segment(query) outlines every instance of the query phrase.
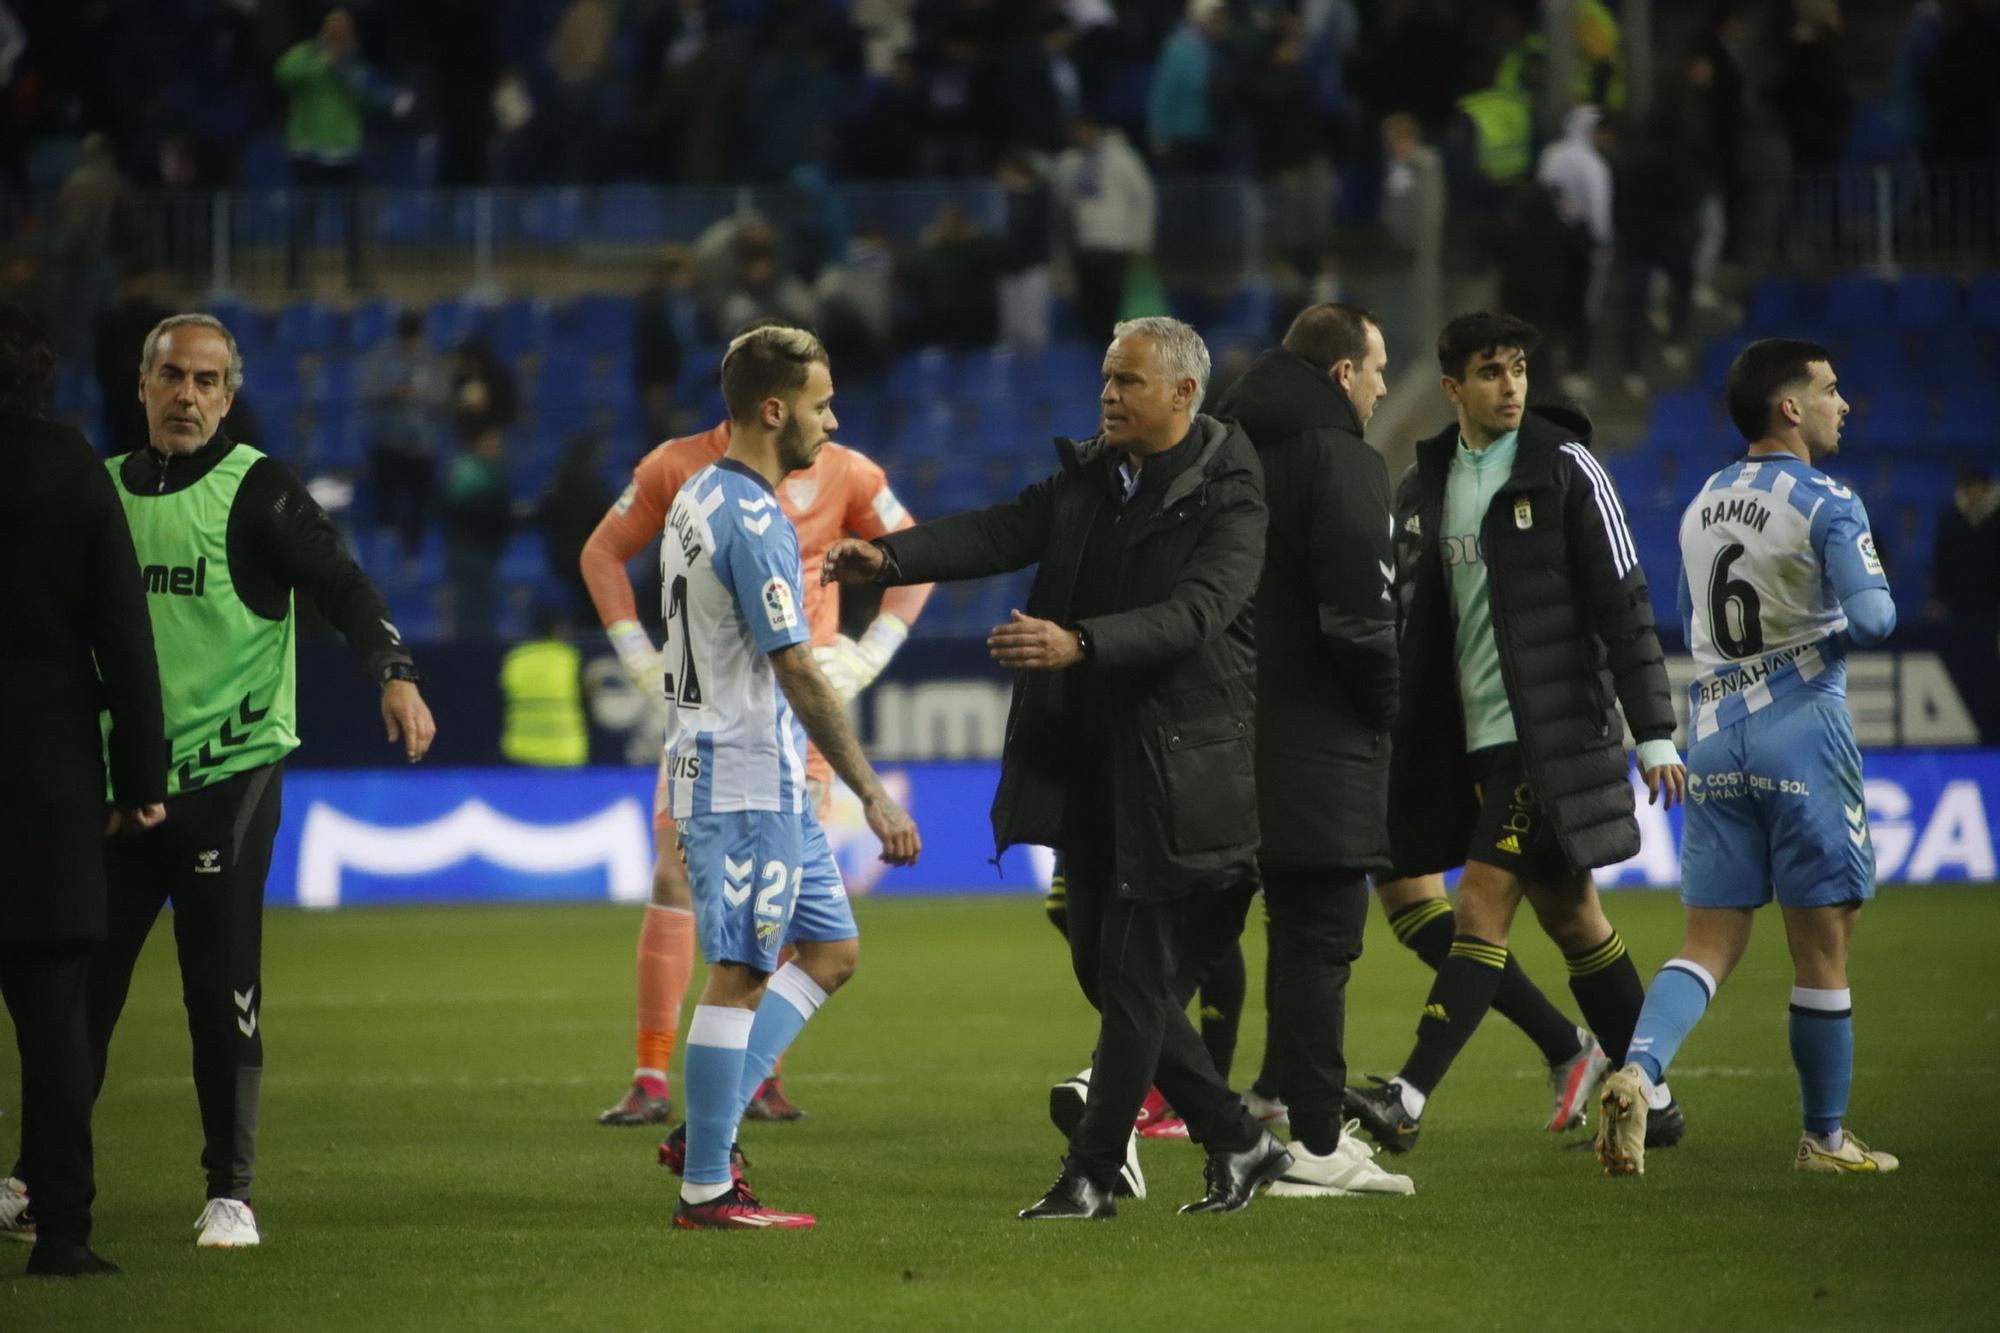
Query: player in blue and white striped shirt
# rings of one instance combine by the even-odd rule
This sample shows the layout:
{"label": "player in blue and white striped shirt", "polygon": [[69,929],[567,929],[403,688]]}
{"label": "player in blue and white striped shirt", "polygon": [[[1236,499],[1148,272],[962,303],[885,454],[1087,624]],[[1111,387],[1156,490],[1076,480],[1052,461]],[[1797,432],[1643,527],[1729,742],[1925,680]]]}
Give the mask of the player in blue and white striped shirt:
{"label": "player in blue and white striped shirt", "polygon": [[1826,349],[1797,339],[1766,339],[1748,346],[1732,366],[1727,389],[1731,418],[1750,445],[1745,457],[1710,477],[1681,519],[1680,613],[1700,672],[1692,684],[1682,895],[1687,917],[1683,946],[1653,980],[1624,1068],[1605,1080],[1597,1152],[1611,1175],[1643,1172],[1644,1100],[1748,945],[1754,910],[1777,897],[1796,969],[1790,1020],[1791,1049],[1800,1080],[1804,1130],[1793,1160],[1796,1169],[1828,1173],[1879,1173],[1896,1169],[1896,1156],[1871,1150],[1843,1128],[1852,1068],[1851,998],[1845,970],[1858,909],[1874,895],[1874,861],[1863,795],[1861,760],[1845,704],[1845,658],[1849,645],[1873,646],[1893,631],[1896,612],[1860,499],[1815,466],[1836,452],[1847,411]]}
{"label": "player in blue and white striped shirt", "polygon": [[[890,864],[912,864],[921,848],[916,826],[885,790],[863,755],[837,696],[816,665],[806,621],[797,533],[777,502],[775,486],[788,473],[809,467],[835,426],[828,355],[815,336],[796,328],[767,324],[738,336],[723,358],[721,381],[732,424],[726,455],[691,478],[673,501],[662,542],[670,808],[685,852],[707,978],[685,1046],[686,1130],[663,1146],[685,1177],[673,1221],[684,1229],[798,1229],[813,1226],[812,1215],[769,1210],[750,1192],[731,1164],[735,1130],[754,1092],[804,1024],[855,969],[857,931],[837,866],[805,793],[805,732],[856,794]],[[795,944],[797,958],[779,967],[779,950]]]}

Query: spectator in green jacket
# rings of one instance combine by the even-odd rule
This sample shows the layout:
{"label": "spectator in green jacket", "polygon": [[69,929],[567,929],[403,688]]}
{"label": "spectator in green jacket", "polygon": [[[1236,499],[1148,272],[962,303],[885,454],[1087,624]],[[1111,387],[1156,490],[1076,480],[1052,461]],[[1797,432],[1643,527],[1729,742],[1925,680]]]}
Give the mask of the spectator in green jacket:
{"label": "spectator in green jacket", "polygon": [[354,19],[347,10],[336,8],[327,14],[316,36],[293,46],[277,63],[274,75],[289,97],[286,138],[294,188],[322,192],[292,209],[291,243],[288,249],[288,283],[295,289],[303,285],[305,250],[313,242],[319,199],[331,193],[344,211],[349,286],[361,283],[360,214],[355,193],[364,141],[364,113],[371,108],[387,109],[398,118],[408,114],[414,100],[412,93],[389,85],[362,61]]}

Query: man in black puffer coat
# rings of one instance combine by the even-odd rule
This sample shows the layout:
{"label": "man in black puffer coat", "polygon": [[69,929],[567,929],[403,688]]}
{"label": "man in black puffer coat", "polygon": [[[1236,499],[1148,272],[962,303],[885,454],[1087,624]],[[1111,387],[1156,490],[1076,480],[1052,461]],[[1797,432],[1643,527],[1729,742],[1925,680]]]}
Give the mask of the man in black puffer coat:
{"label": "man in black puffer coat", "polygon": [[1222,893],[1254,880],[1258,827],[1253,767],[1255,652],[1250,602],[1261,566],[1267,515],[1258,460],[1242,430],[1197,412],[1210,373],[1207,349],[1188,325],[1158,317],[1121,323],[1105,357],[1101,436],[1078,444],[1059,442],[1060,470],[1013,500],[866,542],[840,541],[828,553],[823,579],[902,584],[973,578],[1039,565],[1026,607],[988,637],[994,659],[1018,671],[992,819],[997,846],[1049,844],[1065,854],[1072,967],[1102,1021],[1094,1070],[1061,1177],[1025,1218],[1111,1217],[1135,1117],[1154,1082],[1208,1152],[1206,1196],[1183,1211],[1236,1211],[1292,1161],[1222,1080],[1173,992],[1176,964],[1226,934],[1208,921]]}
{"label": "man in black puffer coat", "polygon": [[[1655,800],[1677,801],[1685,774],[1671,740],[1676,720],[1642,570],[1616,489],[1589,449],[1589,421],[1580,411],[1526,408],[1527,358],[1540,336],[1532,326],[1504,315],[1474,314],[1453,319],[1438,339],[1444,390],[1457,409],[1457,424],[1418,446],[1416,462],[1397,489],[1403,696],[1391,770],[1390,825],[1395,865],[1404,876],[1432,873],[1463,863],[1455,937],[1419,1021],[1417,1046],[1396,1079],[1372,1089],[1348,1089],[1347,1108],[1383,1146],[1401,1152],[1414,1145],[1426,1099],[1483,1018],[1507,969],[1509,930],[1523,897],[1568,959],[1572,992],[1614,1068],[1622,1064],[1644,995],[1638,974],[1600,905],[1589,871],[1632,857],[1640,847],[1618,704],[1639,743],[1639,764]],[[1658,1110],[1664,1119],[1679,1116],[1664,1097]]]}
{"label": "man in black puffer coat", "polygon": [[1407,1178],[1383,1174],[1360,1145],[1340,1152],[1346,986],[1366,925],[1369,874],[1389,869],[1387,815],[1390,728],[1398,705],[1389,482],[1385,465],[1361,434],[1384,388],[1388,353],[1375,317],[1356,307],[1330,302],[1309,307],[1293,321],[1280,347],[1267,351],[1219,401],[1216,414],[1236,420],[1255,443],[1264,471],[1271,520],[1257,599],[1257,788],[1263,841],[1258,858],[1268,916],[1269,957],[1267,1077],[1289,1108],[1294,1164],[1274,1191],[1297,1195],[1408,1191]]}

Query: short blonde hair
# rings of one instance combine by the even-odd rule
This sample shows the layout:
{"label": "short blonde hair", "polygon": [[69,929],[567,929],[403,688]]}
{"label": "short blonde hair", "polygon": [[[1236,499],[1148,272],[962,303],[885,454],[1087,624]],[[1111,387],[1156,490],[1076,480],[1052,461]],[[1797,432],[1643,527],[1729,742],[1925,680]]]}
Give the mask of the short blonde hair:
{"label": "short blonde hair", "polygon": [[805,385],[812,363],[830,363],[825,347],[815,335],[804,328],[775,322],[757,324],[737,335],[730,343],[721,363],[721,389],[732,420],[748,421],[767,398],[795,394]]}
{"label": "short blonde hair", "polygon": [[235,337],[217,317],[204,313],[181,313],[164,318],[147,335],[142,346],[140,373],[142,379],[149,376],[157,360],[159,343],[166,334],[178,328],[204,328],[217,333],[226,344],[228,358],[224,381],[225,390],[233,395],[239,390],[244,379],[242,358]]}

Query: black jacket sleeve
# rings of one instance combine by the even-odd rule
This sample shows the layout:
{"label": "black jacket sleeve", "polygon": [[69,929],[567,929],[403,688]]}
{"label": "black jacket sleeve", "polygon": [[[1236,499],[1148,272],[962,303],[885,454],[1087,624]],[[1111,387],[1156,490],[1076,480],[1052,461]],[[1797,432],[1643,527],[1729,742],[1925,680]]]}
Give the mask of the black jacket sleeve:
{"label": "black jacket sleeve", "polygon": [[1388,730],[1397,711],[1398,683],[1392,525],[1387,467],[1373,448],[1350,440],[1335,440],[1318,448],[1312,478],[1309,556],[1320,629],[1358,714],[1377,730]]}
{"label": "black jacket sleeve", "polygon": [[1262,571],[1268,514],[1260,487],[1248,478],[1216,486],[1204,527],[1189,559],[1180,571],[1164,601],[1082,621],[1090,636],[1092,667],[1113,669],[1155,665],[1194,653],[1227,629],[1255,593]]}
{"label": "black jacket sleeve", "polygon": [[1619,496],[1609,475],[1583,444],[1562,445],[1564,464],[1571,470],[1566,495],[1565,527],[1572,535],[1572,564],[1584,601],[1583,609],[1605,647],[1618,698],[1634,738],[1639,741],[1670,738],[1676,727],[1671,688],[1654,622],[1647,581]]}
{"label": "black jacket sleeve", "polygon": [[112,723],[107,746],[109,776],[117,805],[125,809],[166,800],[167,759],[161,686],[148,606],[127,520],[109,473],[92,459],[82,479],[85,520],[89,527],[90,642]]}
{"label": "black jacket sleeve", "polygon": [[297,476],[272,457],[258,460],[245,476],[231,510],[227,538],[231,577],[244,603],[259,614],[275,620],[285,613],[287,597],[296,589],[311,597],[325,619],[340,631],[363,661],[370,678],[379,680],[386,665],[412,661],[379,591],[354,561],[334,525]]}
{"label": "black jacket sleeve", "polygon": [[919,524],[875,539],[890,560],[884,583],[903,585],[971,579],[1015,571],[1039,560],[1046,548],[1058,474],[1027,487],[1014,499],[969,512]]}

